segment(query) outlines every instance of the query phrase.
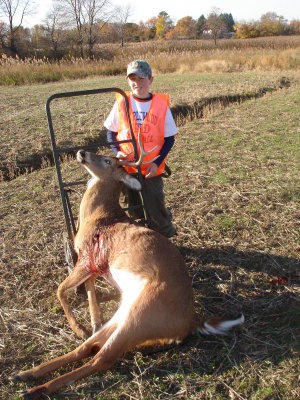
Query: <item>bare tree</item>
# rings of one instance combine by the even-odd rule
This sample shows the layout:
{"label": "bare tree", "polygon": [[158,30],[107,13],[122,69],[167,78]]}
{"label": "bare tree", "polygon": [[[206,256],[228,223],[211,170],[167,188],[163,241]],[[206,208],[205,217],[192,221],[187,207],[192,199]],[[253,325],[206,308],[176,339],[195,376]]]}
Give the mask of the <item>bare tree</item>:
{"label": "bare tree", "polygon": [[110,0],[56,0],[56,3],[61,5],[72,27],[76,27],[78,35],[78,42],[80,49],[80,54],[83,59],[84,57],[84,40],[86,34],[88,45],[89,58],[93,58],[94,54],[93,49],[96,39],[96,31],[102,28],[107,22],[110,15],[109,9],[110,5]]}
{"label": "bare tree", "polygon": [[55,0],[54,6],[61,7],[62,11],[66,18],[66,23],[72,27],[75,27],[77,31],[77,40],[80,50],[80,56],[84,59],[84,49],[83,45],[84,41],[84,32],[82,12],[83,4],[83,0]]}
{"label": "bare tree", "polygon": [[124,4],[126,5],[116,7],[115,10],[115,18],[116,24],[121,41],[121,46],[123,47],[124,46],[125,32],[125,28],[129,18],[132,14],[132,8],[130,3]]}
{"label": "bare tree", "polygon": [[16,45],[16,36],[18,31],[19,31],[22,24],[25,16],[34,14],[33,10],[34,4],[33,0],[0,0],[0,16],[2,16],[6,22],[9,28],[9,48],[11,52],[17,56],[18,52]]}
{"label": "bare tree", "polygon": [[45,26],[45,30],[48,34],[52,45],[54,56],[57,59],[59,55],[59,44],[63,31],[65,23],[65,19],[63,14],[63,10],[60,4],[54,4],[51,9],[49,13],[48,13],[44,22]]}
{"label": "bare tree", "polygon": [[93,48],[96,41],[96,24],[98,32],[104,27],[111,16],[110,5],[109,0],[83,0],[83,12],[82,14],[87,34],[88,48],[89,58],[92,59],[94,58],[94,52]]}
{"label": "bare tree", "polygon": [[206,30],[210,31],[215,43],[215,46],[217,43],[217,38],[219,38],[223,32],[227,32],[227,28],[223,18],[218,8],[214,8],[208,16],[206,21],[205,24]]}
{"label": "bare tree", "polygon": [[7,41],[8,27],[4,22],[0,21],[0,50],[2,49],[4,52],[7,48],[7,44],[6,46]]}

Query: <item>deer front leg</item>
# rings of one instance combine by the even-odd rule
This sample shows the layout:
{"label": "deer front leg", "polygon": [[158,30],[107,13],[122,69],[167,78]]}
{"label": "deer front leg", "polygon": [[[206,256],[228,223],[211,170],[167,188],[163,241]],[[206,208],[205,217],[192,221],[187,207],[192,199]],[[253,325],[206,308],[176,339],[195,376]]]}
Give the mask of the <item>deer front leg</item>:
{"label": "deer front leg", "polygon": [[83,339],[87,339],[90,335],[90,334],[85,328],[80,325],[76,319],[74,314],[68,302],[67,296],[67,292],[75,288],[86,281],[91,276],[91,272],[90,272],[79,263],[77,263],[75,267],[67,278],[59,285],[57,293],[58,298],[62,306],[70,326],[77,336]]}
{"label": "deer front leg", "polygon": [[100,313],[100,309],[97,300],[95,290],[95,283],[96,275],[92,275],[85,283],[85,285],[87,293],[88,298],[90,315],[91,319],[92,330],[92,334],[94,334],[98,331],[99,331],[102,325],[101,320]]}

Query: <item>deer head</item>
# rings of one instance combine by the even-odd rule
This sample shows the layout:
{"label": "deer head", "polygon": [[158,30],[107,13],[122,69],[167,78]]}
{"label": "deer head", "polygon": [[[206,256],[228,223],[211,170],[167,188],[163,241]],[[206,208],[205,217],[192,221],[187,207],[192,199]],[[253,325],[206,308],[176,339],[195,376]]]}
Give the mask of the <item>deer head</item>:
{"label": "deer head", "polygon": [[108,185],[113,186],[113,182],[121,182],[131,189],[136,190],[141,190],[141,183],[134,177],[126,172],[122,166],[125,165],[123,160],[121,161],[115,157],[100,155],[82,150],[77,152],[77,161],[81,163],[87,171],[92,177],[89,186],[90,187],[95,183],[99,181]]}

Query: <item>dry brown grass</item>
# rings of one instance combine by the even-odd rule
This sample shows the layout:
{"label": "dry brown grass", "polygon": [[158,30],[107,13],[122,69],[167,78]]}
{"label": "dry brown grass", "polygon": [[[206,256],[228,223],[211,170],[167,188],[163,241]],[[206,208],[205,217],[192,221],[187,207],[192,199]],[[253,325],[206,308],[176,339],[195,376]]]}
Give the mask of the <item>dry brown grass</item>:
{"label": "dry brown grass", "polygon": [[[103,375],[97,375],[75,384],[56,395],[52,399],[238,399],[300,399],[299,327],[300,323],[299,288],[300,263],[299,232],[299,129],[298,110],[300,98],[299,85],[293,80],[291,87],[267,95],[262,98],[224,108],[207,109],[203,119],[193,121],[180,128],[180,134],[169,158],[173,174],[165,183],[168,202],[173,212],[179,235],[174,240],[184,255],[193,281],[197,313],[201,315],[220,314],[235,315],[243,311],[246,317],[246,324],[226,338],[190,338],[180,346],[149,354],[134,352],[127,355],[110,371]],[[0,399],[16,399],[23,386],[10,384],[9,377],[17,371],[70,350],[80,343],[71,332],[56,297],[56,288],[66,275],[62,245],[64,226],[55,173],[52,166],[1,184],[1,221],[0,330],[0,378],[1,382]],[[81,320],[88,324],[87,306],[83,299],[71,296],[73,306]],[[81,175],[80,167],[70,160],[63,169],[66,179]],[[116,307],[116,298],[100,304],[106,320]],[[99,280],[100,300],[116,294]],[[287,277],[287,283],[276,285],[277,277]],[[81,191],[71,197],[78,206]],[[65,125],[73,123],[70,117]]]}
{"label": "dry brown grass", "polygon": [[17,85],[54,82],[69,79],[81,79],[90,76],[101,76],[125,74],[126,66],[132,59],[145,59],[149,61],[153,68],[154,73],[196,73],[223,72],[268,71],[299,70],[300,64],[300,36],[288,36],[284,37],[275,37],[252,39],[221,39],[216,47],[213,41],[203,40],[162,41],[162,42],[153,41],[142,43],[129,43],[122,48],[117,44],[105,44],[96,48],[96,52],[102,54],[104,58],[94,61],[78,59],[64,60],[58,63],[35,59],[17,60],[3,57],[0,61],[0,85]]}

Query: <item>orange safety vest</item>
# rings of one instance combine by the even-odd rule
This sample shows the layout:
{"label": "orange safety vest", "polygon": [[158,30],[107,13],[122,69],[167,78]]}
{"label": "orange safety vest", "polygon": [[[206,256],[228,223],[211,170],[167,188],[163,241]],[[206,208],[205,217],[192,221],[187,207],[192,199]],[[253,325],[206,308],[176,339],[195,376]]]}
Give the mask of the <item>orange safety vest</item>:
{"label": "orange safety vest", "polygon": [[[169,96],[166,94],[152,94],[152,102],[149,110],[141,126],[141,138],[143,145],[144,151],[150,151],[157,145],[156,149],[144,158],[144,162],[149,161],[153,159],[160,154],[161,149],[164,143],[164,128],[166,115],[169,104]],[[119,129],[117,135],[117,140],[119,141],[131,139],[128,120],[126,112],[125,103],[123,96],[117,93],[116,98],[119,115]],[[129,113],[133,131],[136,141],[138,138],[139,127],[133,112],[130,97],[130,92],[126,92],[129,102]],[[130,143],[120,143],[120,150],[126,154],[133,153],[133,145]],[[165,164],[164,160],[158,168],[156,176],[161,175],[165,169]],[[125,168],[128,173],[136,173],[136,168],[126,166]],[[149,165],[144,163],[141,167],[142,174],[145,175],[145,172]],[[138,152],[140,155],[140,150],[137,142]]]}

